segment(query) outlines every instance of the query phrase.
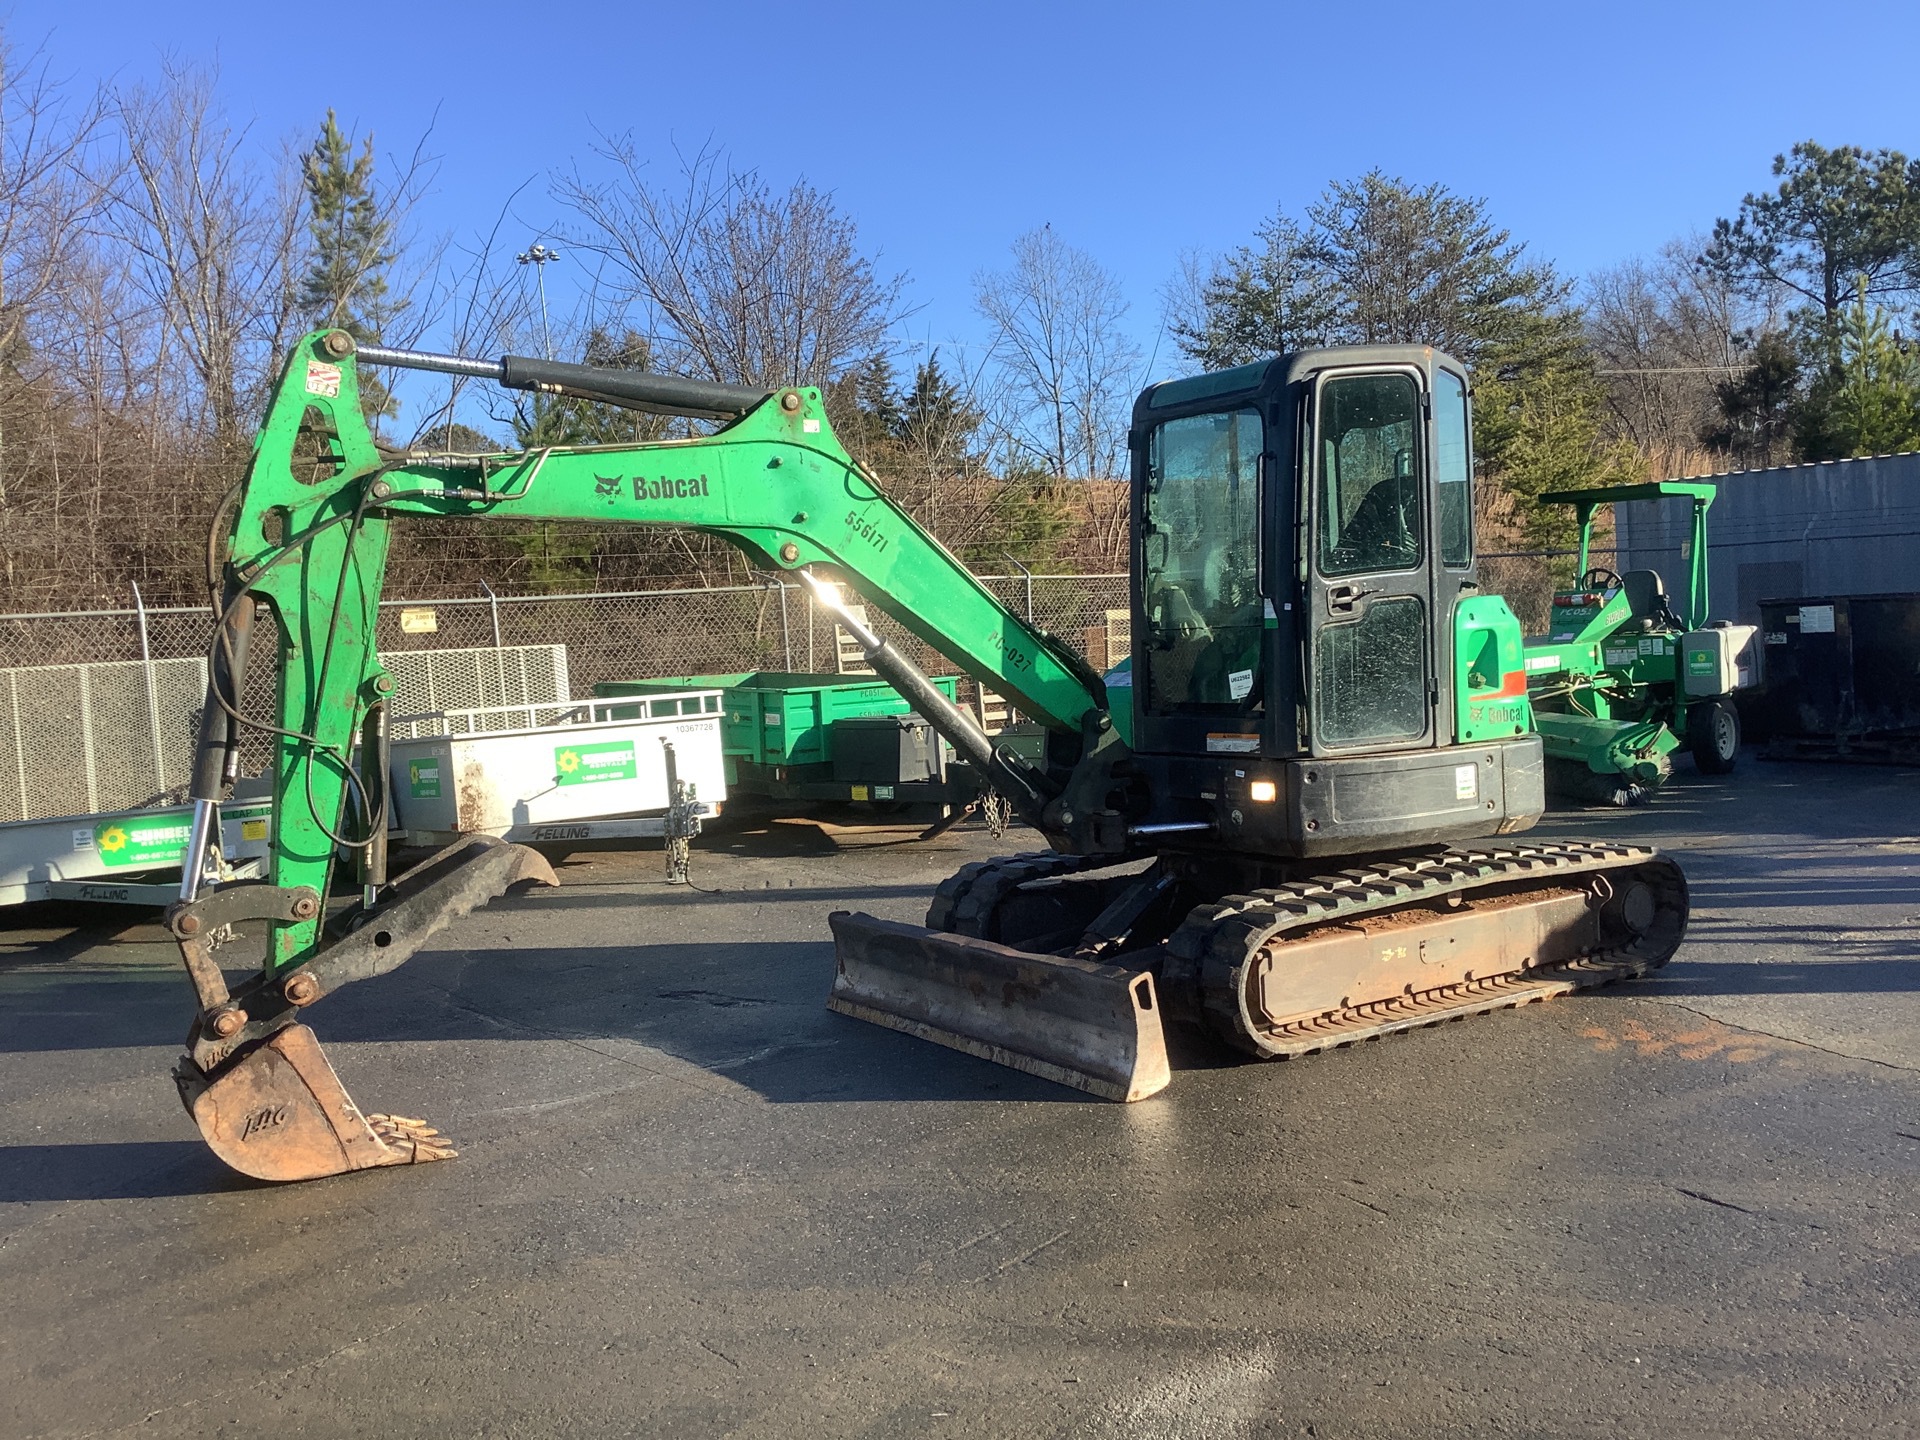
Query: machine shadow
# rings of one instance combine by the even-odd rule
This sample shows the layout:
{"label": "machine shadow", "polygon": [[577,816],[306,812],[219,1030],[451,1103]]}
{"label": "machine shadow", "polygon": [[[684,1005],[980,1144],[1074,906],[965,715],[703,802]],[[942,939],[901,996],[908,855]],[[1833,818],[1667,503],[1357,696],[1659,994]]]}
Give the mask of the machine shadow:
{"label": "machine shadow", "polygon": [[266,1188],[263,1182],[248,1179],[227,1168],[199,1140],[93,1143],[0,1145],[0,1203],[164,1198]]}
{"label": "machine shadow", "polygon": [[[318,1004],[304,1016],[325,1045],[487,1041],[633,1042],[743,1085],[771,1102],[908,1101],[1021,1101],[1104,1104],[1078,1091],[825,1009],[834,973],[833,944],[824,940],[444,950],[423,953],[388,975],[350,986]],[[0,1008],[0,1052],[29,1053],[120,1047],[180,1047],[192,1014],[190,990],[171,966],[64,976],[44,971]],[[153,1064],[154,1084],[165,1085],[170,1053]],[[342,1069],[350,1091],[356,1077]]]}
{"label": "machine shadow", "polygon": [[1081,1092],[900,1033],[833,1013],[824,1005],[835,971],[832,942],[824,941],[718,942],[437,953],[417,958],[392,978],[442,1001],[406,1007],[408,1024],[395,1025],[393,1003],[356,1003],[374,984],[343,992],[334,1014],[314,1017],[324,1039],[558,1039],[578,1042],[631,1041],[744,1086],[773,1104],[856,1101],[1014,1101],[1105,1104]]}

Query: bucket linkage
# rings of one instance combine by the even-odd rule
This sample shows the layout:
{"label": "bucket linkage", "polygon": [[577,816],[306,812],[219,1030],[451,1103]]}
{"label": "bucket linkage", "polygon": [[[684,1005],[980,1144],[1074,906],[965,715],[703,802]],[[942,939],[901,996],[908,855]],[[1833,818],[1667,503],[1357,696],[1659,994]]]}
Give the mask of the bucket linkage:
{"label": "bucket linkage", "polygon": [[295,967],[265,971],[230,991],[216,957],[217,947],[240,921],[299,923],[320,918],[323,900],[313,889],[250,881],[226,885],[171,907],[166,918],[201,1004],[174,1077],[182,1100],[213,1152],[239,1173],[270,1182],[304,1180],[369,1168],[447,1159],[456,1153],[445,1137],[419,1119],[361,1111],[350,1098],[299,1012],[343,985],[389,972],[416,953],[444,926],[522,883],[557,884],[547,860],[528,848],[474,836],[440,851],[396,881],[381,904],[351,916],[352,930]]}

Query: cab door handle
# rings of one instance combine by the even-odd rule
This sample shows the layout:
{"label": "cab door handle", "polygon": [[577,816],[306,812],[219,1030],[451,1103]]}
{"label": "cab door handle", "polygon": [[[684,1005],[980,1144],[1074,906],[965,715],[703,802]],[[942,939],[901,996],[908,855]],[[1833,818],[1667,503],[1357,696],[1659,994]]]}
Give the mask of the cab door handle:
{"label": "cab door handle", "polygon": [[1329,587],[1326,593],[1327,608],[1331,614],[1351,614],[1355,609],[1358,601],[1377,592],[1373,589],[1350,584],[1343,584]]}

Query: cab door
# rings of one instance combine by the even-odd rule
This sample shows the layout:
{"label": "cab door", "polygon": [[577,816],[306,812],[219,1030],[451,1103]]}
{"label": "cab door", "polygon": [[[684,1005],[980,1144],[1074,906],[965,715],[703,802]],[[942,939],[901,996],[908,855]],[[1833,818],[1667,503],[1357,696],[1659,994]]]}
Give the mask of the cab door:
{"label": "cab door", "polygon": [[1310,630],[1307,663],[1311,752],[1316,755],[1423,748],[1434,743],[1436,697],[1433,637],[1434,565],[1424,376],[1418,368],[1396,366],[1325,372],[1316,379],[1307,429],[1304,474],[1308,515],[1305,564]]}

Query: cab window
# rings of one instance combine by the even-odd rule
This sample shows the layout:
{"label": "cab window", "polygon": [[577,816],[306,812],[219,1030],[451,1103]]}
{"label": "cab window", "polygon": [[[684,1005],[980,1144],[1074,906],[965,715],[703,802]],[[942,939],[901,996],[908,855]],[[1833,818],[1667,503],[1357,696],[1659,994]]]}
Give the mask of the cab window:
{"label": "cab window", "polygon": [[1473,504],[1467,385],[1462,378],[1445,370],[1436,370],[1434,377],[1434,466],[1437,496],[1439,543],[1442,563],[1450,569],[1465,569],[1473,564],[1472,520]]}
{"label": "cab window", "polygon": [[1346,376],[1330,380],[1322,389],[1319,422],[1319,569],[1329,576],[1419,568],[1423,553],[1418,457],[1419,391],[1413,377],[1398,373]]}
{"label": "cab window", "polygon": [[1183,417],[1163,423],[1151,431],[1142,532],[1142,586],[1147,625],[1147,706],[1154,714],[1195,707],[1246,713],[1259,709],[1261,698],[1260,656],[1264,612],[1259,587],[1259,464],[1264,442],[1259,412],[1248,409]]}

